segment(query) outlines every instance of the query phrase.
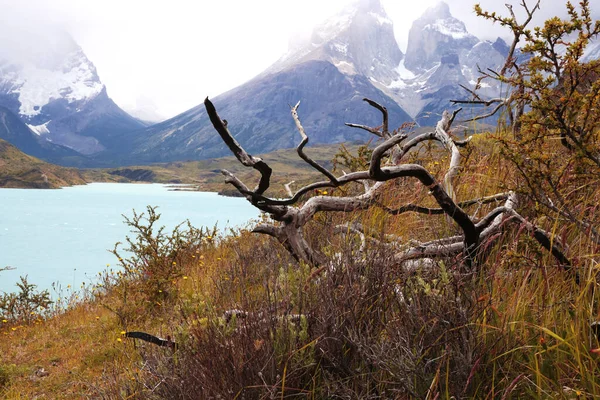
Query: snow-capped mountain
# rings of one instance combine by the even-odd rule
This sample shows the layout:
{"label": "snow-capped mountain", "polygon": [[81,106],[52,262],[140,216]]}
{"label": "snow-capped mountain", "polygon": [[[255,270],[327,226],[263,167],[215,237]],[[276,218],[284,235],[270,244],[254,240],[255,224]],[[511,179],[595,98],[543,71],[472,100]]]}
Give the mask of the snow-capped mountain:
{"label": "snow-capped mountain", "polygon": [[[448,100],[467,98],[469,94],[459,86],[474,88],[480,75],[479,70],[495,69],[503,63],[508,50],[507,44],[500,38],[493,42],[481,41],[468,32],[463,22],[453,17],[447,4],[442,1],[426,11],[421,17],[414,22],[410,30],[406,56],[397,69],[400,73],[400,77],[389,84],[379,81],[379,86],[410,114],[420,125],[434,125],[444,110],[453,108]],[[483,82],[480,86],[479,93],[483,96],[495,96],[499,94],[500,88],[492,82]],[[463,110],[464,117],[482,110]]]}
{"label": "snow-capped mountain", "polygon": [[[508,50],[506,44],[500,39],[493,43],[479,40],[468,32],[462,22],[452,17],[447,4],[441,3],[430,9],[412,25],[406,58],[395,40],[393,25],[379,0],[359,0],[315,28],[307,37],[293,42],[285,55],[251,81],[213,99],[222,117],[228,119],[230,130],[249,152],[265,152],[297,145],[298,137],[288,107],[301,99],[300,116],[313,143],[331,143],[355,140],[365,141],[371,138],[368,134],[344,126],[345,121],[378,126],[380,115],[362,103],[362,97],[370,97],[384,104],[390,112],[392,126],[400,126],[403,122],[415,120],[422,125],[435,125],[444,110],[453,108],[448,100],[469,97],[460,86],[473,87],[476,83],[478,68],[494,68],[501,64]],[[137,163],[216,157],[230,154],[207,119],[203,104],[184,113],[131,135],[128,144],[120,147],[122,153],[120,162]],[[497,93],[497,88],[483,84],[483,95]]]}
{"label": "snow-capped mountain", "polygon": [[[412,26],[406,57],[400,50],[394,35],[393,25],[379,0],[359,0],[315,28],[307,37],[292,42],[288,52],[270,67],[250,81],[213,99],[221,116],[229,121],[229,129],[249,152],[260,153],[297,146],[298,136],[288,108],[301,99],[300,117],[313,143],[332,143],[356,140],[365,141],[372,138],[367,134],[344,126],[345,121],[377,126],[381,116],[362,102],[363,97],[373,98],[388,107],[392,126],[400,126],[403,122],[414,120],[423,125],[435,125],[444,110],[453,108],[449,100],[470,96],[459,86],[475,87],[479,69],[497,68],[504,60],[509,48],[501,38],[494,42],[481,41],[467,31],[465,25],[451,15],[448,5],[442,2],[426,11]],[[119,149],[121,153],[101,153],[100,157],[117,158],[119,163],[138,163],[206,158],[229,155],[229,151],[215,133],[202,104],[173,118],[129,135]],[[484,82],[481,87],[482,96],[496,96],[500,88]],[[470,110],[471,116],[482,110]],[[465,110],[463,117],[470,115]]]}
{"label": "snow-capped mountain", "polygon": [[[376,126],[381,124],[381,114],[361,101],[365,97],[372,98],[389,108],[391,126],[399,126],[412,118],[384,91],[386,85],[399,78],[398,66],[403,57],[394,37],[393,26],[379,0],[359,0],[328,21],[315,28],[309,38],[298,43],[293,43],[288,53],[265,71],[250,81],[213,99],[221,117],[228,119],[230,131],[249,152],[260,153],[297,146],[300,138],[290,114],[290,106],[301,100],[299,115],[312,143],[335,143],[351,141],[367,141],[373,137],[366,132],[348,127],[343,123],[351,122]],[[210,123],[202,104],[182,114],[134,134],[128,146],[122,146],[121,162],[136,163],[217,157],[230,154]]]}
{"label": "snow-capped mountain", "polygon": [[90,155],[114,146],[122,134],[145,126],[120,109],[107,95],[106,88],[99,78],[95,67],[82,50],[67,33],[50,31],[41,36],[31,33],[24,35],[13,35],[14,39],[3,37],[3,48],[0,52],[0,106],[5,107],[20,118],[41,140],[68,147],[82,154]]}

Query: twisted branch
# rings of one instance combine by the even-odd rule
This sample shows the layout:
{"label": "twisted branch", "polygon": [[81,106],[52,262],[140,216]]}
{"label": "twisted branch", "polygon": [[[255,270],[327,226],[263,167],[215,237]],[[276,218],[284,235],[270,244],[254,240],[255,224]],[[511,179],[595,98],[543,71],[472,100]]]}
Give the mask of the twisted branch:
{"label": "twisted branch", "polygon": [[211,122],[225,143],[236,157],[244,166],[251,167],[260,172],[261,176],[260,182],[254,191],[257,194],[262,194],[270,187],[270,178],[273,170],[261,159],[257,157],[254,157],[247,153],[233,137],[227,128],[227,121],[220,118],[213,104],[207,97],[204,102],[206,110]]}

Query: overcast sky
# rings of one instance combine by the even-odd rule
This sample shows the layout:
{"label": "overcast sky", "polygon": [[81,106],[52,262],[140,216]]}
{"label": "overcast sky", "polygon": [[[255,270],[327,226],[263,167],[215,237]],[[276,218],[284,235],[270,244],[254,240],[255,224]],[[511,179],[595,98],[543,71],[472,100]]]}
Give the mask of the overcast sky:
{"label": "overcast sky", "polygon": [[[191,0],[0,0],[0,24],[10,21],[31,30],[43,30],[50,25],[60,26],[71,34],[97,68],[100,78],[106,85],[110,97],[126,109],[144,105],[155,105],[159,113],[166,117],[170,117],[197,105],[208,95],[212,97],[243,83],[262,71],[286,52],[290,37],[307,29],[343,8],[350,0],[223,0],[217,1]],[[404,52],[411,22],[439,0],[381,0],[394,24],[397,39]],[[473,16],[473,0],[448,0],[453,15],[465,22],[469,31],[480,38],[489,39],[508,35],[500,28]],[[538,20],[564,12],[564,0],[542,0],[542,8]],[[513,0],[479,0],[483,7],[490,10],[504,11],[504,3],[518,3]]]}

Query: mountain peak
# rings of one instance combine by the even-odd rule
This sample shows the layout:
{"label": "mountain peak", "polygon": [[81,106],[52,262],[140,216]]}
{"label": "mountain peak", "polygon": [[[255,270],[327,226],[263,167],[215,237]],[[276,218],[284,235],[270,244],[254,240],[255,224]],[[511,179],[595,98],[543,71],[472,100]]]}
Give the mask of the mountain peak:
{"label": "mountain peak", "polygon": [[392,23],[379,0],[359,0],[346,7],[337,14],[316,26],[310,36],[301,41],[296,41],[285,56],[268,69],[266,73],[278,72],[307,61],[315,60],[331,62],[342,73],[348,75],[360,74],[380,83],[388,84],[399,76],[396,69],[403,57],[395,38]]}
{"label": "mountain peak", "polygon": [[440,1],[435,5],[427,9],[421,17],[421,19],[441,19],[452,18],[450,11],[449,5],[444,1]]}
{"label": "mountain peak", "polygon": [[357,11],[366,12],[372,12],[381,13],[385,14],[385,11],[382,5],[380,0],[357,0],[354,4],[349,7],[355,7]]}
{"label": "mountain peak", "polygon": [[409,70],[419,73],[429,69],[441,62],[441,57],[447,54],[456,54],[459,58],[480,41],[468,32],[464,23],[451,15],[449,5],[444,2],[440,2],[426,10],[420,18],[414,21],[409,33],[408,43],[405,64]]}
{"label": "mountain peak", "polygon": [[[12,88],[7,95],[15,95],[19,104],[18,113],[36,125],[48,122],[48,116],[43,112],[43,108],[54,101],[62,99],[69,103],[84,101],[94,98],[103,90],[104,86],[99,80],[95,66],[85,55],[80,47],[69,34],[61,30],[41,32],[30,32],[25,36],[18,36],[4,40],[4,49],[0,57],[0,85]],[[25,47],[29,50],[25,51],[21,47]]]}

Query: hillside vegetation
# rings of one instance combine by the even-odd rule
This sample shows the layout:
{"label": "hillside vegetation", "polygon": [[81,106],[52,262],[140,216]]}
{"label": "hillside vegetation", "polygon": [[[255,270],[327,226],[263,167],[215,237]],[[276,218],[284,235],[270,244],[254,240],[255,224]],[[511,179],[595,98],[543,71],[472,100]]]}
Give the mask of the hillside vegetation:
{"label": "hillside vegetation", "polygon": [[5,141],[0,139],[0,187],[13,188],[58,188],[78,184],[85,184],[86,182],[81,172],[77,169],[60,167],[55,165],[44,162],[34,157],[25,154],[12,145]]}
{"label": "hillside vegetation", "polygon": [[[451,127],[459,113],[445,113],[434,131],[411,135],[411,126],[391,127],[385,107],[367,99],[368,106],[383,117],[380,127],[357,126],[379,137],[372,148],[342,149],[333,157],[332,170],[314,161],[311,147],[302,150],[307,140],[296,105],[291,112],[303,140],[298,151],[320,176],[313,185],[294,184],[282,199],[272,188],[270,161],[253,158],[232,137],[235,126],[228,126],[208,98],[204,105],[215,129],[239,162],[258,170],[258,175],[242,178],[236,171],[226,175],[227,183],[265,214],[259,225],[226,234],[185,224],[169,233],[160,228],[160,217],[152,207],[127,219],[132,235],[114,249],[116,265],[76,292],[70,287],[59,289],[60,299],[47,307],[44,294],[23,282],[17,293],[0,298],[2,318],[0,349],[0,393],[7,398],[207,399],[267,399],[282,398],[337,399],[443,399],[600,398],[599,281],[600,162],[600,61],[580,62],[587,42],[600,34],[600,23],[589,20],[589,2],[583,0],[577,9],[568,3],[569,20],[551,19],[540,29],[530,30],[510,12],[508,18],[476,8],[477,14],[509,27],[531,58],[519,65],[511,53],[499,71],[486,77],[506,83],[508,97],[492,100],[506,120],[498,129],[464,140]],[[140,332],[163,337],[154,344],[133,337],[147,336]],[[475,93],[465,105],[482,103]],[[524,7],[525,16],[538,9]],[[556,53],[557,42],[566,49]]]}

